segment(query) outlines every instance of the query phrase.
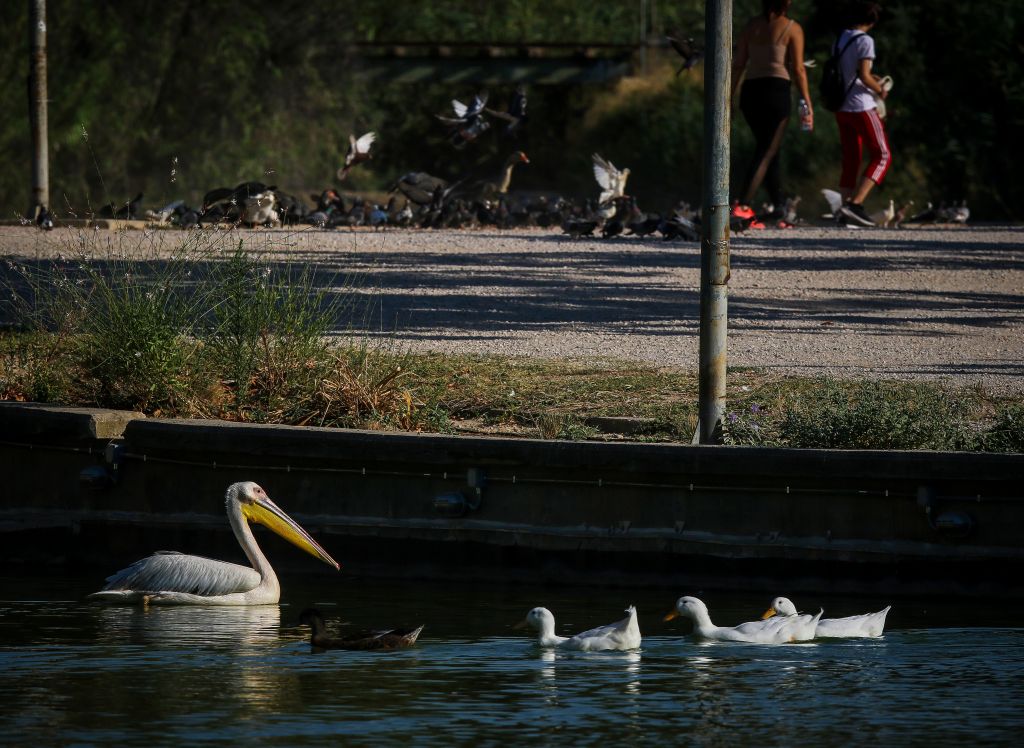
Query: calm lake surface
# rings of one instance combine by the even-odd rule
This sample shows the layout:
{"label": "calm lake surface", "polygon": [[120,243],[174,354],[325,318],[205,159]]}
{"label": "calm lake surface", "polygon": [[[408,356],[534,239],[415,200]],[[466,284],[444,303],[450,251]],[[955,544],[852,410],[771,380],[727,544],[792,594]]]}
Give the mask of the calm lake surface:
{"label": "calm lake surface", "polygon": [[[109,607],[83,602],[84,595],[100,587],[104,573],[72,578],[56,574],[46,577],[0,578],[0,745],[198,745],[520,744],[524,741],[580,745],[614,742],[641,744],[776,745],[1016,743],[1024,726],[1024,632],[1021,606],[955,600],[895,601],[790,595],[803,610],[824,606],[828,617],[870,611],[894,601],[884,638],[773,646],[692,642],[688,621],[661,622],[679,594],[696,594],[706,601],[717,624],[730,625],[757,618],[780,590],[725,594],[686,589],[668,592],[364,581],[322,576],[282,578],[282,606],[242,609]],[[618,620],[630,602],[638,607],[644,647],[633,653],[583,653],[542,651],[529,635],[510,628],[537,604],[551,608],[563,634]],[[416,648],[392,652],[310,652],[307,629],[296,626],[299,610],[316,603],[332,627],[346,620],[364,628],[426,623]]]}

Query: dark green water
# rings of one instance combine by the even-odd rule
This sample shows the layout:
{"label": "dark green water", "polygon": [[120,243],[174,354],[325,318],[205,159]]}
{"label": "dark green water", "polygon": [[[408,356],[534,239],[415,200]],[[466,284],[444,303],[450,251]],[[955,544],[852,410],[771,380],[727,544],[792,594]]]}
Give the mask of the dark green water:
{"label": "dark green water", "polygon": [[[82,602],[84,594],[98,587],[102,573],[82,578],[0,578],[0,745],[224,745],[503,744],[790,744],[794,745],[1012,743],[1024,728],[1024,636],[1019,607],[951,600],[895,603],[884,638],[777,646],[692,643],[688,623],[660,621],[679,593],[701,594],[718,624],[731,625],[758,617],[778,590],[723,595],[686,589],[672,592],[516,587],[282,578],[285,594],[280,607],[236,609],[106,607]],[[617,620],[629,602],[637,604],[644,643],[635,653],[582,653],[541,651],[527,634],[510,629],[535,604],[552,608],[561,634]],[[425,622],[426,629],[416,648],[394,652],[310,652],[305,630],[294,626],[299,610],[315,602],[330,620],[374,627]],[[820,605],[835,616],[877,609],[887,600],[794,597],[803,610]]]}

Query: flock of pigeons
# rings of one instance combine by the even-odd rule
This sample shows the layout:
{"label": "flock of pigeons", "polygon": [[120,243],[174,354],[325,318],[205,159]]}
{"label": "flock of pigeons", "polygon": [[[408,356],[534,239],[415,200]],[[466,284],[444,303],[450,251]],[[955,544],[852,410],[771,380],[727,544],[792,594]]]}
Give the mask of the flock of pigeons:
{"label": "flock of pigeons", "polygon": [[[657,234],[666,239],[699,240],[699,216],[687,203],[680,203],[667,215],[642,211],[635,197],[625,193],[630,169],[621,169],[599,154],[592,154],[592,172],[598,186],[595,197],[575,201],[556,194],[515,194],[510,191],[515,167],[531,163],[524,150],[512,150],[494,175],[450,180],[424,172],[406,172],[388,186],[389,200],[383,205],[358,195],[348,195],[333,186],[311,196],[312,208],[296,196],[259,181],[244,182],[233,187],[216,188],[206,193],[199,208],[178,200],[154,210],[141,210],[142,195],[119,206],[108,205],[94,216],[145,220],[188,228],[224,223],[253,227],[305,224],[324,229],[366,227],[472,228],[481,226],[561,228],[569,237],[634,235],[644,237]],[[495,130],[501,139],[517,140],[527,122],[527,94],[522,84],[514,88],[504,109],[490,107],[488,93],[479,93],[467,103],[454,98],[450,112],[434,116],[446,129],[445,138],[458,151],[478,141],[483,134]],[[372,158],[371,151],[378,138],[374,131],[350,137],[343,165],[336,172],[338,183],[344,182],[352,170]],[[683,70],[697,59],[685,60]]]}
{"label": "flock of pigeons", "polygon": [[[324,229],[366,227],[472,228],[481,226],[561,228],[570,238],[659,235],[666,240],[700,241],[700,214],[683,201],[666,214],[642,211],[635,197],[625,193],[630,168],[617,168],[611,161],[594,152],[591,166],[598,188],[596,196],[576,201],[557,195],[510,193],[514,168],[530,161],[525,151],[513,149],[496,173],[488,177],[466,177],[450,180],[423,172],[408,172],[389,184],[389,199],[384,206],[358,195],[347,195],[332,187],[310,196],[313,208],[297,197],[257,180],[208,191],[197,208],[179,199],[155,210],[142,210],[142,193],[120,205],[109,204],[87,217],[138,219],[185,228],[224,223],[251,227],[305,224]],[[453,98],[450,112],[434,115],[446,129],[445,138],[455,150],[465,149],[491,130],[500,131],[501,139],[517,140],[527,124],[527,93],[522,85],[515,86],[504,108],[492,108],[486,91],[476,95],[467,103]],[[966,223],[970,214],[966,204],[932,206],[912,215],[913,201],[897,207],[892,199],[887,207],[871,217],[877,226],[896,227],[913,223]],[[800,224],[797,208],[801,198],[793,196],[781,207],[764,205],[760,214],[731,217],[730,228],[733,233],[760,226],[762,217],[782,214],[781,227]],[[336,172],[338,183],[345,181],[352,169],[371,159],[371,150],[378,137],[374,131],[357,138],[351,134],[343,165]],[[677,75],[697,64],[704,54],[691,40],[677,34],[666,39],[682,59]],[[822,216],[840,223],[841,196],[833,190],[821,190],[830,210]],[[35,222],[44,229],[54,227],[53,217],[44,206],[36,210]],[[492,120],[504,125],[492,128]]]}

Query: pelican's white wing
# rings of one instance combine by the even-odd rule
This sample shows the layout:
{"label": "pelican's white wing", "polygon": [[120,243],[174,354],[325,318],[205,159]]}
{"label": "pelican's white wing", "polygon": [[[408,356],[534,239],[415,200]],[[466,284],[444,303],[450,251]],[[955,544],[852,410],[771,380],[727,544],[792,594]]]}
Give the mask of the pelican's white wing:
{"label": "pelican's white wing", "polygon": [[199,556],[189,555],[176,552],[161,551],[139,561],[107,578],[103,591],[94,594],[99,597],[110,591],[159,592],[180,592],[203,596],[215,596],[246,592],[258,586],[262,580],[260,574],[251,568]]}
{"label": "pelican's white wing", "polygon": [[371,146],[375,140],[376,136],[374,132],[371,131],[361,136],[358,140],[354,141],[354,148],[357,153],[363,154],[368,153]]}

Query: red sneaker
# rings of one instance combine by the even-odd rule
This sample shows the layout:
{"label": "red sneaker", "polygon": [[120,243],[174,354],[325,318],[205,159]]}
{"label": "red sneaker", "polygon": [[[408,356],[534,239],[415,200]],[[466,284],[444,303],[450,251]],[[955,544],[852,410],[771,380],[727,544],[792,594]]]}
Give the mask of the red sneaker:
{"label": "red sneaker", "polygon": [[731,216],[742,219],[752,218],[756,215],[750,206],[742,205],[737,203],[732,207]]}
{"label": "red sneaker", "polygon": [[762,230],[766,228],[765,224],[756,218],[753,218],[750,222],[748,226],[749,229],[755,229]]}
{"label": "red sneaker", "polygon": [[787,229],[794,228],[794,224],[789,222],[784,219],[779,219],[776,224],[776,228],[781,229]]}

